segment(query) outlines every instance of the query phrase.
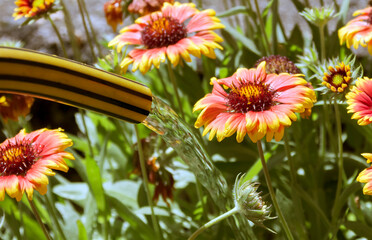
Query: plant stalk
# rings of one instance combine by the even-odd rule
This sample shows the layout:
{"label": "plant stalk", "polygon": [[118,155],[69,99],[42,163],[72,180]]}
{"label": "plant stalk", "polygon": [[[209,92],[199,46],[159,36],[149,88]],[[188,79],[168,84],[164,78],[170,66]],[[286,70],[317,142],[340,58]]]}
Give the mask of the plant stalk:
{"label": "plant stalk", "polygon": [[175,76],[172,68],[170,63],[168,61],[167,65],[169,78],[170,78],[174,88],[174,90],[178,104],[179,110],[183,119],[185,119],[185,116],[183,111],[182,106],[181,100],[179,95],[178,88]]}
{"label": "plant stalk", "polygon": [[52,240],[52,239],[49,234],[45,226],[42,221],[40,216],[37,210],[35,205],[32,200],[28,199],[28,196],[27,198],[30,205],[34,215],[38,223],[42,229],[44,234],[47,239],[48,240]]}
{"label": "plant stalk", "polygon": [[63,40],[60,33],[58,29],[54,23],[55,22],[51,19],[49,14],[48,13],[47,18],[51,24],[60,42],[62,50],[63,50],[64,57],[68,58],[67,57],[67,54]]}
{"label": "plant stalk", "polygon": [[271,179],[268,170],[265,160],[261,141],[257,141],[257,146],[262,165],[263,170],[265,178],[269,191],[273,204],[277,212],[277,213],[287,237],[290,240],[294,240],[294,239],[286,221],[281,211],[278,203],[276,197],[274,190],[271,183]]}

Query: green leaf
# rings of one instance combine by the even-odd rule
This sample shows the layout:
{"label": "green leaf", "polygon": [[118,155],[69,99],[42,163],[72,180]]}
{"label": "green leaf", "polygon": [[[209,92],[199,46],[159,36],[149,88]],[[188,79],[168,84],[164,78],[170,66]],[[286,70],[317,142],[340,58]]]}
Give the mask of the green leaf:
{"label": "green leaf", "polygon": [[99,167],[94,159],[89,157],[86,157],[86,169],[90,188],[96,201],[98,209],[103,212],[105,211],[106,207],[104,192],[102,184],[102,181]]}
{"label": "green leaf", "polygon": [[364,237],[368,239],[372,239],[372,228],[369,226],[359,221],[346,221],[344,224],[347,228],[351,230],[359,237]]}
{"label": "green leaf", "polygon": [[236,40],[241,42],[245,47],[255,54],[259,56],[261,55],[261,53],[257,48],[254,42],[250,39],[246,37],[241,33],[234,28],[226,21],[222,21],[222,22],[225,26],[226,27],[222,30],[225,31],[232,35]]}
{"label": "green leaf", "polygon": [[235,6],[237,7],[233,7],[224,12],[216,14],[217,17],[220,18],[228,17],[239,14],[248,14],[249,10],[247,7],[243,6]]}
{"label": "green leaf", "polygon": [[68,183],[70,184],[66,184],[56,185],[53,189],[53,193],[63,198],[75,201],[78,201],[85,200],[89,191],[88,185],[85,183]]}
{"label": "green leaf", "polygon": [[115,209],[121,218],[128,222],[133,229],[141,236],[141,239],[147,240],[153,240],[156,235],[152,228],[150,228],[148,224],[145,223],[138,217],[129,209],[128,209],[126,205],[120,201],[122,199],[117,199],[112,197],[108,197],[108,201],[111,207]]}
{"label": "green leaf", "polygon": [[88,238],[86,230],[84,224],[80,221],[82,220],[77,220],[77,224],[79,232],[79,240],[88,240]]}
{"label": "green leaf", "polygon": [[129,180],[123,180],[113,183],[106,183],[105,182],[104,187],[106,194],[117,199],[119,199],[127,206],[133,208],[138,208],[137,198],[141,182],[137,182]]}

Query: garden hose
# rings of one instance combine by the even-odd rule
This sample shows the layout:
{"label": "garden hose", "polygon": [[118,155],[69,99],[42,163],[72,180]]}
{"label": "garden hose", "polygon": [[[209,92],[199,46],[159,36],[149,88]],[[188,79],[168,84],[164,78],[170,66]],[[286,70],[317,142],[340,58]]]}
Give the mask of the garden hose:
{"label": "garden hose", "polygon": [[133,123],[140,123],[146,118],[151,109],[152,97],[151,90],[147,87],[141,84],[115,74],[104,71],[81,63],[56,56],[20,48],[0,47],[0,92],[27,94],[28,95],[90,110]]}

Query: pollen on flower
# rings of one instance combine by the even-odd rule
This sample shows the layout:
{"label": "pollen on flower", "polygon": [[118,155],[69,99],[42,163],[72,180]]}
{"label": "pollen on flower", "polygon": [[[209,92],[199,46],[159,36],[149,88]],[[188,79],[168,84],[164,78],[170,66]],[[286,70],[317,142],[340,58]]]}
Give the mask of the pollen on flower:
{"label": "pollen on flower", "polygon": [[329,72],[324,73],[323,81],[322,84],[324,85],[332,91],[335,92],[344,92],[344,91],[349,85],[349,83],[351,79],[351,75],[350,66],[346,65],[342,62],[339,66],[335,66],[335,67],[331,66],[328,68]]}
{"label": "pollen on flower", "polygon": [[274,103],[273,101],[274,93],[270,91],[267,85],[261,82],[259,83],[253,83],[249,82],[244,84],[239,88],[233,87],[228,95],[227,99],[227,103],[229,107],[231,112],[244,113],[251,111],[258,112],[268,110]]}
{"label": "pollen on flower", "polygon": [[14,142],[16,143],[8,142],[7,144],[0,147],[0,176],[19,175],[24,176],[34,163],[39,159],[39,155],[43,148],[41,145],[37,146],[32,144],[28,141],[23,141],[21,142]]}
{"label": "pollen on flower", "polygon": [[164,47],[177,43],[180,40],[187,37],[187,31],[183,23],[179,22],[177,19],[170,17],[162,17],[157,19],[153,19],[150,23],[145,26],[141,33],[142,43],[149,49]]}

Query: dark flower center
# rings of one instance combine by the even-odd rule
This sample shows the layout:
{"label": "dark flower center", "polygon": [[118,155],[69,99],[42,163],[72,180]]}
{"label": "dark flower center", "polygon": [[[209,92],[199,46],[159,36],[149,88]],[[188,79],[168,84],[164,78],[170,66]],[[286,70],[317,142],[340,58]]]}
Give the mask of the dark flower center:
{"label": "dark flower center", "polygon": [[39,158],[43,147],[41,146],[32,145],[32,143],[28,141],[21,141],[23,142],[9,143],[0,147],[0,176],[20,175],[22,176],[26,175],[27,172],[32,166]]}
{"label": "dark flower center", "polygon": [[187,37],[187,31],[183,23],[181,23],[176,19],[169,17],[160,17],[157,19],[152,19],[149,24],[145,26],[141,33],[142,43],[149,49],[164,47],[175,44],[180,40]]}
{"label": "dark flower center", "polygon": [[272,56],[263,57],[258,60],[255,64],[256,68],[261,62],[266,61],[266,67],[265,69],[266,73],[274,73],[278,74],[283,73],[297,74],[301,73],[301,72],[292,61],[288,58],[284,56],[276,55],[270,55]]}
{"label": "dark flower center", "polygon": [[227,103],[230,109],[229,110],[233,112],[242,113],[246,113],[250,111],[258,112],[263,111],[270,109],[270,107],[274,105],[274,101],[273,100],[274,96],[274,92],[270,91],[268,86],[263,83],[246,83],[239,88],[233,87],[228,95],[227,99]]}
{"label": "dark flower center", "polygon": [[372,24],[372,10],[371,10],[368,15],[368,19],[367,21],[371,26]]}
{"label": "dark flower center", "polygon": [[346,65],[343,62],[339,65],[335,66],[335,68],[331,66],[328,68],[329,72],[324,74],[323,80],[322,84],[326,86],[334,92],[343,92],[349,85],[349,83],[351,79],[351,75],[350,66]]}

